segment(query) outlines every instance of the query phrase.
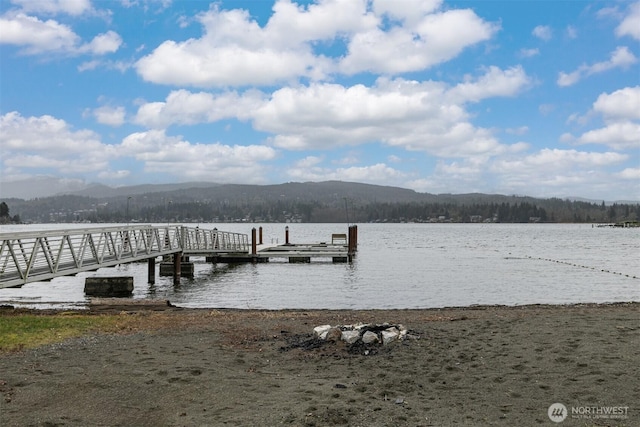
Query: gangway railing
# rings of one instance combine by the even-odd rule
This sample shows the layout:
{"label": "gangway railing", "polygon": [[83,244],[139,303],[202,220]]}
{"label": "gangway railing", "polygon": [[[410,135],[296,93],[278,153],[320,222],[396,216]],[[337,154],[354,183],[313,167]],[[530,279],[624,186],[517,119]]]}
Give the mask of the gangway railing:
{"label": "gangway railing", "polygon": [[243,234],[181,226],[128,225],[115,227],[68,229],[62,230],[7,233],[0,233],[0,288],[20,286],[30,282],[46,280],[61,276],[70,275],[105,267],[179,253],[183,254],[248,253],[250,246],[248,236]]}

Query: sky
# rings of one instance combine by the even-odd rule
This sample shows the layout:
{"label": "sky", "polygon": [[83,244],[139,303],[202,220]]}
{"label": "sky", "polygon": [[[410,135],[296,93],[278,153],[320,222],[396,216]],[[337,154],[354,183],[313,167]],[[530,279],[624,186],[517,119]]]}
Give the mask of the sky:
{"label": "sky", "polygon": [[4,185],[38,176],[114,186],[197,181],[256,184],[337,180],[403,187],[426,193],[491,193],[540,197],[582,197],[595,200],[640,200],[640,1],[561,1],[319,0],[315,1],[59,0],[1,0],[0,5],[0,180]]}

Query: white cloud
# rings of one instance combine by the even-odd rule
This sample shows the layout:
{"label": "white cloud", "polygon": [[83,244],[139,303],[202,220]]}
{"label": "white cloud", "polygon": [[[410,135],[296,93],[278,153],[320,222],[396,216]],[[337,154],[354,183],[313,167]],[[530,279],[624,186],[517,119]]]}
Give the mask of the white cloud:
{"label": "white cloud", "polygon": [[48,115],[37,117],[24,117],[14,110],[0,117],[0,127],[4,130],[0,134],[3,149],[10,149],[16,151],[24,151],[39,150],[51,155],[59,153],[62,147],[66,153],[75,153],[82,152],[88,149],[96,149],[101,147],[98,134],[89,130],[83,130],[73,131],[66,122]]}
{"label": "white cloud", "polygon": [[640,120],[640,85],[633,87],[627,87],[616,91],[610,94],[604,93],[600,95],[593,105],[593,110],[598,113],[602,114],[607,119],[619,119]]}
{"label": "white cloud", "polygon": [[616,48],[616,50],[612,52],[609,60],[596,63],[589,65],[584,64],[574,71],[569,73],[560,72],[557,81],[558,86],[564,87],[573,85],[586,76],[604,72],[616,68],[621,68],[625,69],[638,61],[635,55],[625,46]]}
{"label": "white cloud", "polygon": [[0,18],[0,25],[3,29],[0,33],[0,43],[24,46],[23,53],[30,54],[42,53],[49,51],[70,51],[76,48],[80,38],[68,27],[53,20],[41,21],[35,17],[22,14],[18,14],[12,17],[4,16]]}
{"label": "white cloud", "polygon": [[526,58],[534,57],[535,56],[539,55],[540,52],[538,48],[529,48],[531,49],[522,48],[519,53],[521,57]]}
{"label": "white cloud", "polygon": [[465,48],[489,39],[498,31],[498,26],[485,22],[469,9],[426,14],[414,27],[396,26],[389,29],[377,28],[354,34],[348,44],[348,53],[339,65],[340,71],[346,74],[354,74],[366,71],[377,73],[392,74],[423,70],[456,57]]}
{"label": "white cloud", "polygon": [[2,162],[6,165],[19,164],[24,169],[42,169],[55,170],[62,174],[88,172],[105,169],[109,158],[114,154],[112,147],[102,144],[98,135],[91,130],[74,130],[64,121],[47,115],[38,117],[25,117],[14,111],[0,117],[0,126],[3,130],[0,134],[0,145],[2,149]]}
{"label": "white cloud", "polygon": [[581,78],[582,72],[577,70],[571,73],[560,72],[557,81],[557,85],[563,87],[570,86],[576,84]]}
{"label": "white cloud", "polygon": [[99,60],[90,60],[92,61],[88,61],[84,62],[77,67],[79,68],[77,68],[79,72],[89,71],[97,69],[103,62]]}
{"label": "white cloud", "polygon": [[531,80],[520,66],[514,67],[505,70],[492,66],[487,69],[485,74],[476,79],[461,83],[449,91],[449,95],[455,98],[459,97],[462,102],[477,102],[483,99],[494,97],[513,96],[525,89],[531,84]]}
{"label": "white cloud", "polygon": [[606,7],[602,8],[597,11],[596,16],[601,19],[610,18],[619,19],[619,20],[623,19],[623,14],[622,14],[617,6],[612,6],[610,7]]}
{"label": "white cloud", "polygon": [[[204,35],[198,39],[190,39],[184,42],[165,41],[150,54],[139,60],[136,65],[137,72],[146,80],[163,84],[174,84],[204,87],[253,85],[269,85],[302,77],[324,76],[323,68],[330,68],[330,63],[324,58],[315,56],[308,41],[329,38],[340,32],[359,25],[365,11],[362,3],[328,1],[318,5],[311,5],[305,13],[287,2],[279,1],[274,6],[274,14],[263,29],[243,10],[220,10],[216,7],[198,16],[198,21],[203,25]],[[289,18],[296,16],[294,22]]]}
{"label": "white cloud", "polygon": [[616,29],[615,32],[618,37],[629,36],[637,40],[640,40],[640,2],[635,2],[629,6],[629,12],[627,16],[626,15],[620,24]]}
{"label": "white cloud", "polygon": [[345,168],[338,168],[334,169],[322,167],[319,162],[309,162],[309,158],[305,158],[297,163],[287,170],[288,176],[292,179],[303,181],[316,181],[337,180],[357,182],[362,182],[383,185],[400,185],[406,179],[407,175],[403,172],[399,171],[384,164],[380,163],[369,166],[356,166]]}
{"label": "white cloud", "polygon": [[[399,73],[422,70],[455,57],[465,48],[490,38],[499,27],[485,22],[470,10],[450,10],[432,14],[439,1],[427,3],[425,8],[414,2],[401,3],[376,2],[373,8],[379,15],[367,10],[368,1],[328,0],[304,6],[284,0],[278,0],[273,7],[273,14],[263,28],[243,9],[221,10],[216,6],[197,17],[204,30],[203,36],[180,42],[167,40],[136,63],[137,72],[146,80],[154,83],[203,87],[220,87],[254,85],[268,85],[305,78],[313,81],[324,80],[336,72],[351,74],[367,71],[379,73]],[[331,58],[315,52],[317,44],[329,44],[342,41],[346,42],[347,52],[342,58]],[[390,15],[402,20],[388,28],[383,28],[382,15]],[[421,10],[415,17],[408,10]],[[407,19],[408,14],[416,19]]]}
{"label": "white cloud", "polygon": [[257,91],[247,91],[241,96],[235,92],[228,92],[216,95],[204,92],[192,93],[186,90],[177,90],[170,93],[165,102],[158,102],[146,103],[140,106],[133,122],[149,127],[162,129],[174,124],[188,125],[205,122],[213,122],[227,118],[236,118],[244,121],[251,114],[250,112],[262,106],[264,95]]}
{"label": "white cloud", "polygon": [[597,195],[605,199],[611,197],[611,174],[606,169],[614,168],[629,159],[627,155],[611,152],[586,152],[574,150],[543,149],[538,152],[517,159],[513,158],[506,158],[498,159],[491,164],[489,170],[496,180],[495,186],[502,194],[526,194],[535,196],[552,197],[578,196],[584,194]]}
{"label": "white cloud", "polygon": [[373,142],[450,157],[462,157],[468,155],[491,155],[509,151],[508,147],[498,143],[489,130],[474,127],[469,123],[464,104],[491,97],[512,96],[529,86],[530,80],[520,66],[505,70],[490,66],[483,75],[452,87],[438,82],[421,82],[398,79],[380,79],[371,87],[360,85],[346,87],[338,84],[316,83],[305,86],[284,87],[273,92],[270,96],[258,91],[211,93],[204,92],[194,93],[184,90],[172,91],[164,102],[142,103],[133,122],[152,128],[164,129],[174,124],[192,124],[216,121],[229,118],[252,122],[254,129],[271,134],[269,141],[272,145],[289,150],[322,149]]}
{"label": "white cloud", "polygon": [[402,158],[396,155],[390,155],[387,157],[387,161],[390,163],[400,163],[402,162]]}
{"label": "white cloud", "polygon": [[73,16],[78,16],[93,10],[90,0],[10,0],[12,4],[18,5],[23,12],[30,13],[55,14],[63,13]]}
{"label": "white cloud", "polygon": [[567,38],[572,39],[576,39],[578,36],[578,32],[577,28],[571,25],[568,25],[566,29],[566,34]]}
{"label": "white cloud", "polygon": [[324,160],[324,158],[320,156],[308,156],[304,158],[295,162],[294,167],[297,169],[305,169],[314,167],[319,164]]}
{"label": "white cloud", "polygon": [[450,157],[463,157],[469,155],[490,155],[505,151],[507,147],[499,144],[488,130],[477,128],[469,123],[464,103],[491,96],[509,96],[521,89],[528,81],[518,69],[503,72],[492,68],[484,75],[477,79],[452,88],[441,83],[380,79],[371,88],[360,85],[345,87],[335,84],[315,84],[308,87],[283,88],[273,93],[270,100],[253,114],[254,125],[256,129],[274,134],[272,142],[276,146],[292,150],[303,149],[321,149],[379,141],[385,144],[411,150],[425,151],[436,155]]}
{"label": "white cloud", "polygon": [[21,165],[22,170],[29,169],[54,171],[61,175],[71,175],[79,173],[91,173],[112,179],[126,177],[130,172],[124,169],[112,167],[112,162],[122,159],[131,159],[139,161],[146,172],[158,172],[171,175],[181,180],[201,179],[222,182],[263,183],[267,168],[262,163],[275,159],[277,153],[273,148],[256,145],[243,146],[235,145],[192,143],[178,136],[167,136],[164,131],[154,130],[130,134],[118,145],[103,144],[94,132],[86,130],[74,130],[63,120],[48,116],[25,118],[15,111],[0,117],[0,127],[3,131],[0,135],[0,157],[3,163],[3,175],[7,175],[9,165]]}
{"label": "white cloud", "polygon": [[632,180],[636,181],[636,182],[640,180],[640,168],[627,168],[616,174],[616,176],[625,180]]}
{"label": "white cloud", "polygon": [[114,171],[110,170],[106,170],[98,173],[98,178],[111,181],[120,180],[124,179],[130,176],[131,175],[131,171],[125,170],[118,170]]}
{"label": "white cloud", "polygon": [[111,126],[117,127],[122,125],[125,121],[125,111],[124,107],[119,107],[103,106],[93,110],[93,114],[96,119],[99,123],[104,124]]}
{"label": "white cloud", "polygon": [[605,124],[604,127],[590,130],[576,137],[569,133],[562,134],[561,141],[575,145],[592,144],[605,145],[615,150],[623,151],[640,149],[640,101],[640,86],[628,87],[609,93],[602,93],[593,104],[592,108],[584,118],[573,114],[571,119],[585,125],[588,119],[600,114]]}
{"label": "white cloud", "polygon": [[112,31],[97,36],[89,43],[82,44],[81,38],[69,27],[52,20],[42,21],[36,17],[20,13],[16,14],[6,14],[0,17],[0,25],[3,29],[0,33],[0,44],[9,44],[22,47],[21,53],[30,55],[52,53],[60,53],[73,55],[82,54],[89,54],[100,55],[115,52],[123,42],[118,34]]}
{"label": "white cloud", "polygon": [[540,26],[537,26],[533,29],[532,34],[536,37],[542,40],[547,41],[551,40],[553,33],[551,27],[543,25],[538,25]]}
{"label": "white cloud", "polygon": [[405,0],[401,1],[391,0],[373,0],[373,9],[377,16],[387,15],[392,19],[404,22],[409,26],[413,26],[419,23],[420,19],[427,14],[431,13],[439,9],[443,0]]}
{"label": "white cloud", "polygon": [[616,122],[607,125],[603,128],[592,130],[584,133],[573,142],[576,144],[600,144],[605,145],[615,150],[636,150],[640,149],[640,124],[631,122]]}
{"label": "white cloud", "polygon": [[146,11],[152,8],[154,9],[154,12],[160,12],[172,5],[173,0],[119,0],[123,7],[130,8],[136,6],[142,7]]}
{"label": "white cloud", "polygon": [[96,55],[102,55],[115,52],[118,50],[122,43],[122,38],[116,33],[112,31],[108,31],[108,32],[95,36],[91,42],[82,46],[78,50],[78,52],[89,53]]}
{"label": "white cloud", "polygon": [[[126,137],[119,148],[121,154],[131,156],[144,163],[144,170],[151,173],[159,172],[179,178],[220,182],[264,183],[265,168],[261,163],[275,158],[276,152],[272,148],[258,145],[244,146],[237,145],[231,146],[218,143],[208,144],[192,143],[177,136],[167,136],[163,130],[150,130],[150,131],[134,133]],[[251,173],[247,174],[250,169]]]}
{"label": "white cloud", "polygon": [[378,18],[371,13],[367,11],[367,2],[362,0],[326,0],[313,4],[302,6],[294,2],[278,0],[273,7],[273,14],[264,29],[265,36],[269,38],[270,45],[283,46],[291,46],[309,42],[328,41],[356,32],[363,31],[373,28],[378,24]]}
{"label": "white cloud", "polygon": [[529,132],[529,130],[528,126],[521,126],[517,128],[509,128],[505,129],[506,133],[514,135],[523,135]]}

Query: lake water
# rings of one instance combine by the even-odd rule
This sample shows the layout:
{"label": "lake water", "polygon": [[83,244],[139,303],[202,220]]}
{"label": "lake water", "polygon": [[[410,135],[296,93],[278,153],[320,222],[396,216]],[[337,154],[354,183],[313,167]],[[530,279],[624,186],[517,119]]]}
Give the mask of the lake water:
{"label": "lake water", "polygon": [[[273,260],[269,263],[229,265],[204,263],[204,259],[195,258],[195,278],[184,278],[175,286],[171,277],[156,277],[156,285],[147,284],[147,263],[129,264],[44,282],[32,283],[16,289],[0,289],[0,304],[35,307],[84,307],[88,300],[83,293],[85,276],[129,275],[134,277],[134,298],[162,298],[184,307],[281,309],[286,308],[315,309],[319,308],[354,309],[426,308],[483,304],[517,305],[542,303],[555,304],[598,302],[640,301],[640,229],[603,228],[574,224],[358,224],[358,252],[352,264],[340,264],[314,260],[309,264],[290,264],[284,260]],[[313,243],[329,241],[332,233],[347,233],[346,224],[288,224],[291,243]],[[202,227],[251,234],[251,228],[262,226],[264,243],[284,243],[285,224],[198,224]],[[69,223],[56,225],[3,226],[2,231],[69,228]]]}

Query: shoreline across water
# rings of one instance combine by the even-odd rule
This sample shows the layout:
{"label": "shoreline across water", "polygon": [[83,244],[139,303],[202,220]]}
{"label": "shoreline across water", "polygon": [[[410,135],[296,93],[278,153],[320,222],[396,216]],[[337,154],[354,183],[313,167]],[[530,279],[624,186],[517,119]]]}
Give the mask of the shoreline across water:
{"label": "shoreline across water", "polygon": [[[640,424],[640,303],[507,306],[491,306],[414,310],[282,310],[184,309],[161,302],[120,306],[105,302],[88,311],[97,316],[114,316],[123,329],[94,333],[35,348],[0,355],[0,425],[141,425],[216,425],[367,426],[526,425],[555,425],[564,412],[563,426],[628,426]],[[311,344],[313,327],[324,324],[339,325],[386,322],[403,324],[417,339],[395,342],[366,353],[341,341]],[[77,312],[37,311],[42,316],[87,315],[87,310]],[[33,310],[0,310],[0,317],[20,316]]]}

